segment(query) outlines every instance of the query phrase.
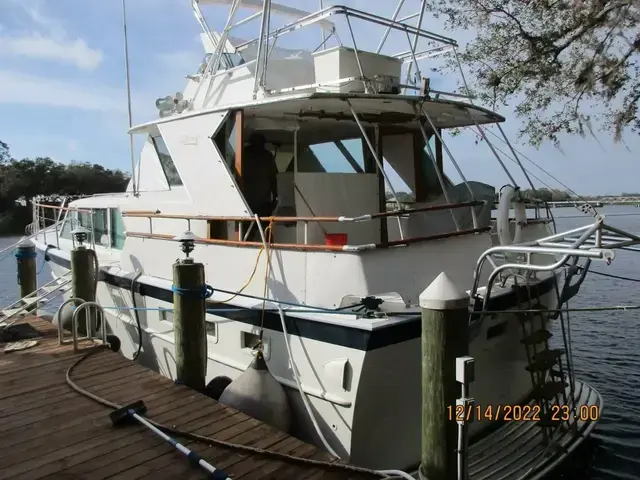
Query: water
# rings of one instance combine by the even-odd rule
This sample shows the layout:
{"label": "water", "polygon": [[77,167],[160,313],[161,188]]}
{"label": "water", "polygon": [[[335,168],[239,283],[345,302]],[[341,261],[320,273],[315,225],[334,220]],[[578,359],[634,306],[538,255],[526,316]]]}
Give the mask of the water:
{"label": "water", "polygon": [[[589,451],[591,467],[586,478],[596,480],[627,479],[640,479],[640,357],[637,353],[640,349],[640,311],[613,311],[609,312],[571,313],[574,365],[577,376],[587,381],[597,389],[604,398],[604,407],[601,419],[594,432],[595,445]],[[570,307],[624,305],[640,304],[640,284],[591,274],[586,279],[578,296],[571,301]],[[640,253],[618,251],[611,266],[595,261],[591,270],[640,279]],[[610,225],[635,233],[640,233],[640,208],[622,207],[602,207],[598,212],[609,215],[606,220]],[[4,306],[16,300],[18,295],[14,258],[10,255],[0,261],[0,303]],[[584,225],[589,220],[573,208],[553,209],[559,231]],[[51,280],[49,266],[43,263],[43,256],[39,254],[37,260],[39,286]],[[17,241],[17,237],[0,237],[0,249]],[[43,309],[52,314],[61,302],[54,300]],[[554,337],[560,340],[561,334],[558,327]]]}

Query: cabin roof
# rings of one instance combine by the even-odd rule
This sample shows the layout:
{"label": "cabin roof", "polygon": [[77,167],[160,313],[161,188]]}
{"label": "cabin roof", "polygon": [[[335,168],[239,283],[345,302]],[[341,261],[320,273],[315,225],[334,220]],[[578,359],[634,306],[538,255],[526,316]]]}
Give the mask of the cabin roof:
{"label": "cabin roof", "polygon": [[278,119],[285,125],[289,119],[292,129],[297,122],[307,119],[316,119],[353,120],[347,100],[351,103],[363,123],[371,123],[410,128],[416,117],[414,107],[423,107],[436,127],[444,129],[474,125],[474,120],[478,125],[492,123],[502,122],[506,119],[498,114],[482,107],[463,102],[441,99],[427,99],[413,95],[312,92],[306,93],[274,96],[242,103],[231,104],[193,111],[162,118],[133,127],[128,133],[152,133],[157,131],[156,125],[232,109],[243,109],[247,116],[264,117]]}

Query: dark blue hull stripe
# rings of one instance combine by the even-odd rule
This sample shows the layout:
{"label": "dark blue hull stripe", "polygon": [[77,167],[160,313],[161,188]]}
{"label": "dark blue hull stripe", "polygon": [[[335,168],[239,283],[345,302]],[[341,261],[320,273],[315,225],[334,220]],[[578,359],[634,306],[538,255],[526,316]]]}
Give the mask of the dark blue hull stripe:
{"label": "dark blue hull stripe", "polygon": [[[369,331],[354,327],[324,323],[287,314],[285,320],[288,332],[298,336],[323,342],[365,351],[372,350],[418,338],[421,336],[421,319],[419,315],[409,318],[403,323],[390,325]],[[261,326],[262,310],[212,302],[207,302],[207,310],[222,310],[215,315],[254,326]],[[518,301],[526,291],[524,286],[513,287],[510,292],[490,299],[488,309],[494,311],[516,308]],[[142,296],[173,304],[173,292],[168,289],[147,284],[136,280],[133,286],[135,292]],[[133,273],[121,276],[111,274],[103,270],[100,275],[100,280],[110,285],[129,290],[132,288]],[[282,332],[281,318],[277,312],[265,311],[263,324],[266,329]],[[543,295],[554,289],[554,278],[552,277],[530,287],[533,293]],[[56,255],[56,249],[50,248],[48,254],[50,261],[70,270],[70,261]]]}

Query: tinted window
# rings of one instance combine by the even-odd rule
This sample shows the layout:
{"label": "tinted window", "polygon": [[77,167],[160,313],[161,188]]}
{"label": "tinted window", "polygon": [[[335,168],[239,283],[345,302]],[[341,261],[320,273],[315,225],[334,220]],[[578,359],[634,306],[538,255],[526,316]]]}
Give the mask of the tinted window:
{"label": "tinted window", "polygon": [[120,249],[124,248],[124,243],[126,238],[123,220],[119,209],[115,208],[110,209],[111,219],[111,244],[113,248]]}
{"label": "tinted window", "polygon": [[154,136],[152,140],[160,162],[168,182],[169,186],[179,186],[183,185],[182,181],[176,168],[173,160],[162,137],[160,136]]}

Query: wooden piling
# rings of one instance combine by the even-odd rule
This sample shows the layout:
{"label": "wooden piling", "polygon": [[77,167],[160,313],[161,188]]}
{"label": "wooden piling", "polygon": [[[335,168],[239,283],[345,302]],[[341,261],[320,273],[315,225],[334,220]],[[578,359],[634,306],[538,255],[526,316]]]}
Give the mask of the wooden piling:
{"label": "wooden piling", "polygon": [[459,395],[459,386],[456,381],[455,370],[457,357],[468,355],[468,319],[468,295],[460,290],[443,271],[422,293],[419,299],[422,312],[422,437],[421,462],[419,471],[421,479],[438,480],[449,480],[457,478],[457,463],[456,452],[457,444],[456,399]]}
{"label": "wooden piling", "polygon": [[[70,252],[70,258],[72,277],[72,297],[81,299],[87,302],[91,301],[95,301],[96,298],[94,271],[94,258],[95,252],[91,249],[87,248],[83,245],[79,245]],[[85,310],[78,313],[77,327],[78,331],[81,335],[87,335],[86,322],[88,311]],[[92,321],[90,334],[95,336],[95,326]],[[95,272],[96,276],[100,272]]]}
{"label": "wooden piling", "polygon": [[173,266],[174,302],[174,327],[176,366],[176,381],[199,391],[203,391],[205,387],[205,382],[207,358],[207,341],[205,321],[205,299],[203,293],[205,286],[204,264],[196,263],[190,258],[177,261]]}
{"label": "wooden piling", "polygon": [[[17,272],[20,295],[21,299],[37,290],[36,251],[35,246],[31,241],[27,240],[19,245],[15,254],[17,262]],[[35,314],[37,306],[34,304],[34,308],[30,311]]]}

